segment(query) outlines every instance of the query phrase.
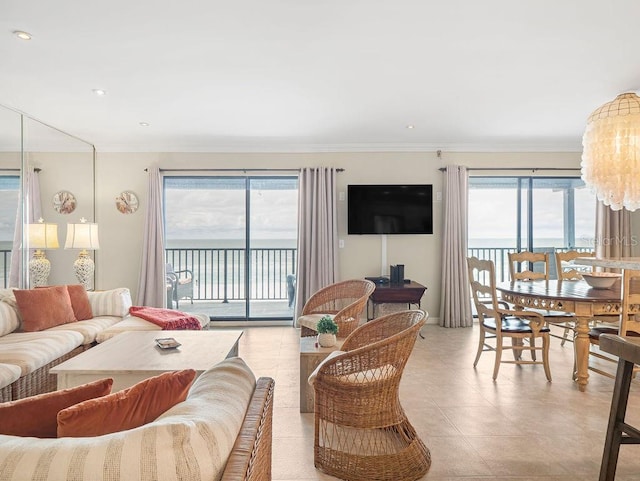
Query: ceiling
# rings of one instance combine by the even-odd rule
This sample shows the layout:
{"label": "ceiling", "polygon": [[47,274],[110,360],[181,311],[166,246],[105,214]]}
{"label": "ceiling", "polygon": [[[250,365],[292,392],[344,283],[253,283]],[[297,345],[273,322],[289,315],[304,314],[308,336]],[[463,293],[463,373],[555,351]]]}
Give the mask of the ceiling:
{"label": "ceiling", "polygon": [[[440,1],[418,0],[111,0],[107,3],[88,0],[28,1],[0,0],[0,102],[96,145],[97,150],[144,152],[424,150],[493,151],[580,151],[585,121],[591,112],[620,93],[640,89],[639,0],[456,0]],[[25,42],[12,34],[16,29],[29,32],[34,38]],[[93,94],[94,88],[108,91],[103,97]]]}

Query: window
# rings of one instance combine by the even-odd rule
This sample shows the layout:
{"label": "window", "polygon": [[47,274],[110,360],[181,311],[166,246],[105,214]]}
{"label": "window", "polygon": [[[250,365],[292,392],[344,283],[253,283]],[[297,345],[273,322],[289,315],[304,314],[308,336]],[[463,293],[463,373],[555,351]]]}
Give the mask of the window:
{"label": "window", "polygon": [[173,307],[207,313],[215,319],[291,319],[293,312],[291,299],[297,248],[297,205],[298,177],[165,177],[164,186],[166,260],[184,281],[191,276],[193,285],[182,290],[183,298],[173,300]]}
{"label": "window", "polygon": [[596,199],[580,178],[568,177],[469,177],[469,203],[468,244],[469,254],[496,262],[496,274],[500,282],[508,279],[507,253],[525,250],[551,252],[574,249],[588,251],[594,251]]}

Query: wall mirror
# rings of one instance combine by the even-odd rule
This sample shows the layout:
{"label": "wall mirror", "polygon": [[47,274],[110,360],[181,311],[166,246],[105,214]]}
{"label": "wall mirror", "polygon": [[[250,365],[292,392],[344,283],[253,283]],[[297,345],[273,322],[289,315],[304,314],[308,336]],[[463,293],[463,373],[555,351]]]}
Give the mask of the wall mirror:
{"label": "wall mirror", "polygon": [[[58,247],[41,249],[50,264],[50,272],[46,281],[48,285],[77,283],[73,265],[79,253],[79,249],[64,249],[67,223],[79,223],[81,218],[95,223],[95,149],[92,144],[32,118],[25,114],[0,106],[0,118],[6,118],[6,126],[0,135],[0,168],[13,169],[0,172],[5,174],[4,181],[9,183],[10,172],[19,176],[21,192],[13,213],[6,213],[7,220],[13,215],[15,223],[16,214],[21,221],[16,225],[0,220],[0,238],[3,242],[1,254],[9,250],[7,263],[14,266],[14,274],[10,277],[8,265],[0,265],[0,274],[8,279],[1,285],[22,288],[33,287],[33,281],[29,273],[29,263],[32,259],[40,237],[29,236],[29,223],[36,223],[40,217],[47,223],[56,224]],[[74,208],[56,209],[53,198],[60,191],[73,192]],[[37,177],[37,182],[33,183],[29,176]],[[12,242],[15,235],[19,237],[18,242]],[[90,250],[89,254],[92,258],[96,253]],[[21,244],[26,249],[15,248]],[[34,183],[39,188],[34,190]]]}

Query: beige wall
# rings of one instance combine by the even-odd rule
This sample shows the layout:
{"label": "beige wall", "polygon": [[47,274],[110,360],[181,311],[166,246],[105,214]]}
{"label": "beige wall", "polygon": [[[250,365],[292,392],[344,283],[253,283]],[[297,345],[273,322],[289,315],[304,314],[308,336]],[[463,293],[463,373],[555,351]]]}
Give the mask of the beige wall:
{"label": "beige wall", "polygon": [[[305,166],[332,166],[346,169],[339,175],[338,192],[346,192],[346,186],[351,183],[433,183],[435,193],[442,191],[442,174],[439,169],[449,164],[459,164],[474,168],[491,167],[579,168],[580,153],[445,153],[439,159],[435,152],[408,153],[285,153],[230,153],[98,153],[96,164],[96,219],[100,226],[101,249],[96,254],[96,289],[107,289],[119,286],[127,286],[136,294],[141,257],[144,211],[146,207],[147,175],[144,169],[155,163],[161,168],[271,169],[298,169]],[[442,202],[434,202],[434,235],[387,236],[387,264],[405,264],[405,276],[426,285],[428,289],[422,303],[434,320],[439,316],[441,259],[440,254],[442,215]],[[346,201],[339,201],[339,237],[345,241],[345,246],[340,251],[340,279],[364,277],[381,274],[381,236],[346,236]],[[123,215],[115,207],[115,197],[123,190],[135,191],[140,199],[140,209],[135,214]],[[388,272],[388,266],[384,266],[384,272]]]}

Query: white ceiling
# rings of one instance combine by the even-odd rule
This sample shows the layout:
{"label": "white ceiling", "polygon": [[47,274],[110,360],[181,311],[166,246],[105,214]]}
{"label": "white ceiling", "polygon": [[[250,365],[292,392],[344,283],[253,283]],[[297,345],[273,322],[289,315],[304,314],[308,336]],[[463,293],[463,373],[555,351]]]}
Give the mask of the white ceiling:
{"label": "white ceiling", "polygon": [[[580,151],[585,120],[595,108],[625,91],[640,89],[640,0],[233,0],[55,0],[0,0],[0,104],[13,108],[95,144],[98,151],[258,151],[443,150]],[[31,41],[21,41],[11,33],[21,29],[34,35]],[[97,97],[92,89],[106,89],[106,96]]]}

